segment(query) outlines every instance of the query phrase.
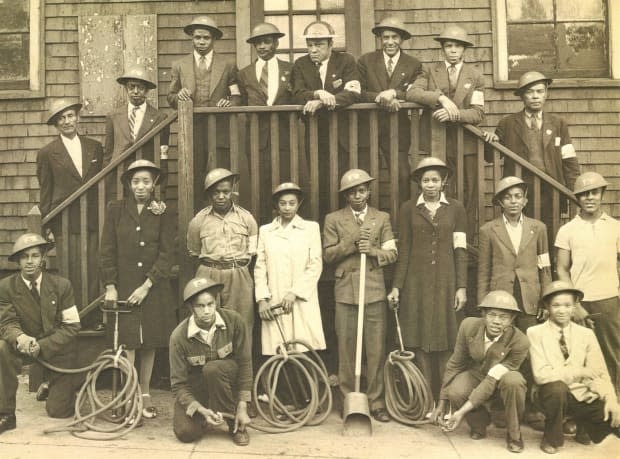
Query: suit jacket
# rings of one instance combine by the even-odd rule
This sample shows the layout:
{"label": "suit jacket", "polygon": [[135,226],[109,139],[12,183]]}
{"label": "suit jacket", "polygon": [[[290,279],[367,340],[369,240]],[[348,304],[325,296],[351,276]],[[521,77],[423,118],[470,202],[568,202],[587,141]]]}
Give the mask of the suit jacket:
{"label": "suit jacket", "polygon": [[485,318],[470,317],[463,320],[459,328],[454,350],[446,366],[440,395],[440,399],[444,400],[448,399],[447,389],[457,375],[465,371],[471,371],[477,373],[481,380],[480,384],[470,394],[469,399],[475,407],[480,405],[489,399],[493,394],[497,386],[498,381],[488,373],[497,365],[502,365],[507,371],[518,371],[528,354],[529,343],[527,337],[518,329],[512,325],[506,328],[498,341],[492,344],[486,354],[484,349],[485,327]]}
{"label": "suit jacket", "polygon": [[[46,359],[69,350],[69,345],[75,338],[81,327],[79,321],[68,320],[63,316],[63,312],[67,313],[71,308],[76,308],[73,291],[71,284],[67,279],[45,272],[43,274],[40,287],[40,305],[35,299],[18,272],[0,281],[0,337],[16,349],[18,336],[24,333],[37,339],[40,345],[42,358]],[[71,315],[78,314],[76,309]]]}
{"label": "suit jacket", "polygon": [[[597,394],[601,400],[616,400],[616,395],[598,342],[592,330],[571,322],[567,343],[569,351],[569,358],[565,360],[561,351],[559,343],[559,331],[548,320],[547,322],[528,328],[527,335],[531,343],[530,355],[532,370],[535,382],[540,385],[557,381],[561,381],[567,384],[571,392],[577,400],[583,401],[593,394]],[[592,379],[581,379],[576,376],[577,370],[584,367],[593,369],[599,377]]]}
{"label": "suit jacket", "polygon": [[[209,106],[215,106],[220,99],[229,98],[233,106],[240,105],[240,96],[231,94],[231,86],[235,86],[238,82],[237,77],[238,71],[234,61],[228,59],[222,55],[214,52],[212,57],[211,68],[210,99]],[[194,54],[192,53],[183,57],[172,64],[171,73],[171,80],[168,92],[167,99],[171,107],[178,108],[178,93],[183,87],[188,88],[191,94],[195,94],[196,84],[194,66]]]}
{"label": "suit jacket", "polygon": [[[360,228],[349,206],[326,215],[323,233],[323,257],[326,262],[335,265],[335,301],[350,304],[358,304],[360,256],[355,242],[359,239]],[[372,246],[376,251],[376,256],[367,256],[365,297],[365,303],[369,303],[386,300],[386,296],[383,267],[396,261],[397,253],[389,215],[369,206],[362,227],[370,228],[370,241]]]}
{"label": "suit jacket", "polygon": [[[106,116],[105,148],[104,146],[104,164],[107,165],[113,159],[129,148],[134,142],[129,129],[128,108],[126,103]],[[136,139],[137,140],[143,137],[156,125],[163,121],[168,115],[164,112],[156,109],[147,102],[145,114],[138,132]],[[143,148],[144,153],[143,157],[152,161],[154,160],[154,155],[160,152],[154,153],[154,141],[149,141]],[[170,129],[167,127],[161,130],[160,145],[168,145]]]}
{"label": "suit jacket", "polygon": [[532,315],[537,314],[541,292],[551,280],[550,262],[548,250],[548,242],[546,225],[540,221],[523,216],[522,236],[518,253],[516,254],[502,217],[496,219],[481,226],[479,237],[478,277],[478,303],[492,290],[502,290],[513,293],[515,277],[519,280],[522,296],[521,300],[525,313]]}
{"label": "suit jacket", "polygon": [[[576,179],[580,173],[580,167],[572,145],[567,123],[561,118],[553,114],[544,112],[542,125],[544,149],[543,156],[544,163],[548,174],[567,187],[572,190]],[[526,133],[528,128],[525,119],[524,110],[505,117],[499,122],[495,132],[499,138],[499,142],[523,158],[529,161],[529,150],[527,146]],[[504,168],[504,175],[514,175],[515,166],[512,161],[505,161]]]}
{"label": "suit jacket", "polygon": [[[102,169],[103,157],[103,148],[99,142],[91,138],[80,136],[82,151],[82,158],[83,176],[80,175],[60,137],[58,137],[39,151],[37,158],[37,175],[41,190],[39,207],[42,215],[46,215]],[[88,209],[93,212],[88,217],[89,229],[98,230],[97,207],[97,188],[95,187],[88,191]],[[79,232],[79,203],[75,202],[70,209],[70,229],[74,232]],[[60,219],[56,219],[55,231],[59,230]]]}

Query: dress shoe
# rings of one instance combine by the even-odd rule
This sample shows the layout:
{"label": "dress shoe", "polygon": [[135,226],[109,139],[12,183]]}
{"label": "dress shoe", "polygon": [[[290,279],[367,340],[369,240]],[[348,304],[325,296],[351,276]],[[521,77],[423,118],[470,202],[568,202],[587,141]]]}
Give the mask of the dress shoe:
{"label": "dress shoe", "polygon": [[49,393],[49,383],[50,382],[46,381],[42,383],[41,383],[37,391],[36,396],[36,400],[39,401],[46,401],[48,397]]}
{"label": "dress shoe", "polygon": [[231,433],[233,442],[237,445],[240,446],[246,446],[249,444],[250,438],[248,433],[247,430],[237,430],[237,432],[235,433]]}
{"label": "dress shoe", "polygon": [[16,427],[16,418],[14,414],[0,414],[0,434],[6,431],[15,429]]}
{"label": "dress shoe", "polygon": [[578,424],[576,428],[575,441],[583,445],[589,445],[593,442],[592,441],[588,433],[585,428],[579,425]]}
{"label": "dress shoe", "polygon": [[487,436],[486,429],[480,430],[476,430],[472,429],[470,432],[470,438],[474,440],[480,440],[486,437]]}
{"label": "dress shoe", "polygon": [[558,448],[553,446],[547,442],[547,441],[544,437],[540,445],[540,449],[544,452],[548,454],[554,454],[558,452]]}
{"label": "dress shoe", "polygon": [[545,417],[543,413],[539,411],[531,411],[525,414],[525,419],[526,423],[533,429],[540,432],[544,431],[545,423]]}
{"label": "dress shoe", "polygon": [[574,420],[570,419],[567,419],[563,424],[563,433],[566,435],[575,435],[577,431],[577,426]]}
{"label": "dress shoe", "polygon": [[372,410],[371,413],[374,419],[380,422],[384,422],[385,423],[390,421],[391,419],[388,413],[385,408],[377,408],[379,409]]}
{"label": "dress shoe", "polygon": [[518,440],[512,439],[508,433],[506,438],[507,446],[508,451],[515,453],[519,453],[523,451],[524,447],[524,443],[521,434]]}

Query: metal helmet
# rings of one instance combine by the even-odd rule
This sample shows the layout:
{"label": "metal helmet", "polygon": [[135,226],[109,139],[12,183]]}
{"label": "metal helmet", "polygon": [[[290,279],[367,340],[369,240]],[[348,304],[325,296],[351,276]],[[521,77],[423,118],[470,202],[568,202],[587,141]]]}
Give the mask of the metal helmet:
{"label": "metal helmet", "polygon": [[447,25],[443,30],[440,35],[433,39],[441,43],[448,40],[456,41],[461,43],[467,47],[473,47],[474,43],[469,39],[467,31],[463,28],[459,26],[455,25]]}
{"label": "metal helmet", "polygon": [[545,304],[550,300],[553,295],[560,293],[571,293],[575,295],[580,302],[583,298],[585,294],[580,290],[574,287],[572,283],[568,281],[556,280],[547,285],[542,294],[542,299]]}
{"label": "metal helmet", "polygon": [[496,184],[493,199],[494,203],[499,203],[502,194],[509,189],[513,187],[518,186],[523,189],[524,192],[526,192],[528,188],[527,184],[520,178],[515,176],[508,176],[503,178]]}
{"label": "metal helmet", "polygon": [[121,177],[121,183],[128,183],[131,177],[136,171],[141,170],[148,170],[152,172],[154,176],[154,181],[157,182],[160,177],[162,173],[161,169],[151,161],[143,159],[141,159],[132,162],[128,167]]}
{"label": "metal helmet", "polygon": [[408,40],[412,36],[406,28],[404,23],[399,19],[395,17],[389,16],[383,19],[379,24],[372,28],[372,31],[375,35],[380,36],[383,30],[392,30],[397,32],[401,36],[403,40]]}
{"label": "metal helmet", "polygon": [[136,80],[144,83],[149,90],[156,88],[156,83],[151,80],[148,75],[144,67],[136,65],[128,68],[121,77],[117,78],[117,82],[122,85],[126,85],[130,80]]}
{"label": "metal helmet", "polygon": [[600,188],[605,188],[610,185],[601,174],[594,172],[590,171],[584,173],[577,177],[574,186],[574,194],[577,195],[589,191]]}
{"label": "metal helmet", "polygon": [[218,39],[222,38],[223,34],[222,30],[218,28],[218,26],[214,19],[209,16],[204,15],[193,18],[192,22],[184,27],[184,31],[187,35],[192,36],[195,29],[201,28],[209,30],[213,34],[213,38]]}
{"label": "metal helmet", "polygon": [[534,84],[541,82],[543,82],[548,86],[554,81],[550,78],[545,77],[542,73],[535,71],[530,71],[523,74],[519,79],[518,83],[517,88],[514,92],[514,95],[519,96],[529,87]]}
{"label": "metal helmet", "polygon": [[314,39],[333,38],[337,37],[333,28],[329,23],[322,21],[314,21],[307,25],[301,38],[308,39]]}
{"label": "metal helmet", "polygon": [[221,283],[206,277],[197,277],[192,279],[188,282],[184,288],[183,295],[183,301],[187,302],[196,295],[204,291],[215,289],[218,293],[225,285]]}
{"label": "metal helmet", "polygon": [[430,156],[420,160],[417,166],[411,171],[410,176],[411,179],[419,182],[424,172],[429,169],[437,169],[444,172],[447,177],[452,173],[450,169],[445,162],[440,159],[435,157]]}
{"label": "metal helmet", "polygon": [[273,191],[272,195],[272,199],[275,201],[280,194],[289,193],[299,194],[300,198],[303,193],[300,187],[296,183],[292,182],[286,182],[277,186]]}
{"label": "metal helmet", "polygon": [[340,187],[339,192],[343,192],[347,190],[355,187],[362,184],[369,183],[375,180],[365,171],[361,169],[350,169],[344,173],[340,181]]}
{"label": "metal helmet", "polygon": [[20,252],[30,248],[39,246],[43,247],[43,251],[51,247],[51,243],[38,233],[25,233],[17,238],[13,246],[11,253],[8,258],[9,262],[10,261],[16,262]]}
{"label": "metal helmet", "polygon": [[231,179],[234,183],[240,175],[229,170],[224,168],[215,168],[208,172],[205,178],[204,185],[204,191],[206,192],[211,187],[221,181],[227,179]]}
{"label": "metal helmet", "polygon": [[521,312],[518,307],[517,302],[513,295],[505,291],[501,290],[496,290],[488,293],[483,299],[478,306],[480,308],[489,308],[505,310],[513,312]]}
{"label": "metal helmet", "polygon": [[286,35],[280,31],[274,24],[265,22],[256,25],[252,30],[250,37],[245,41],[248,43],[253,43],[258,37],[273,36],[276,38],[280,38]]}
{"label": "metal helmet", "polygon": [[73,108],[78,112],[82,109],[82,104],[78,102],[67,99],[57,99],[52,102],[48,111],[47,120],[48,125],[56,125],[56,118],[66,110]]}

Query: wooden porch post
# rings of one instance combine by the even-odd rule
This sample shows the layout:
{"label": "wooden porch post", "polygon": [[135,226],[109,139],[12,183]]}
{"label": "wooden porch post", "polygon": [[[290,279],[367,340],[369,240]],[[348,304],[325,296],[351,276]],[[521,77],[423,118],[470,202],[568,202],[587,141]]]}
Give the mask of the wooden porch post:
{"label": "wooden porch post", "polygon": [[41,234],[42,229],[41,220],[41,213],[37,204],[31,208],[27,215],[26,220],[27,231],[34,233]]}
{"label": "wooden porch post", "polygon": [[193,277],[193,267],[188,255],[186,239],[188,225],[194,214],[194,191],[193,187],[194,183],[193,174],[194,165],[193,142],[193,103],[190,99],[189,101],[179,101],[178,108],[178,125],[179,127],[178,138],[178,238],[180,251],[182,255],[179,258],[180,267],[179,276],[179,292],[181,293],[185,284]]}

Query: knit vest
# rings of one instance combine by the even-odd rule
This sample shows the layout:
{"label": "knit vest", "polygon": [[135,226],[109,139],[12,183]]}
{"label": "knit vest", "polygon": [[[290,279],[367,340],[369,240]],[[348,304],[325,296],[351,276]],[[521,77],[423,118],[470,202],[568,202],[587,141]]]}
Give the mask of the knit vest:
{"label": "knit vest", "polygon": [[529,152],[528,159],[530,163],[544,172],[548,172],[546,169],[544,159],[544,151],[542,129],[532,128],[527,127],[527,122],[526,125],[525,134],[526,142]]}
{"label": "knit vest", "polygon": [[207,70],[200,70],[198,66],[194,60],[195,81],[196,85],[194,98],[194,102],[195,106],[208,106],[210,98],[211,74],[212,63]]}

